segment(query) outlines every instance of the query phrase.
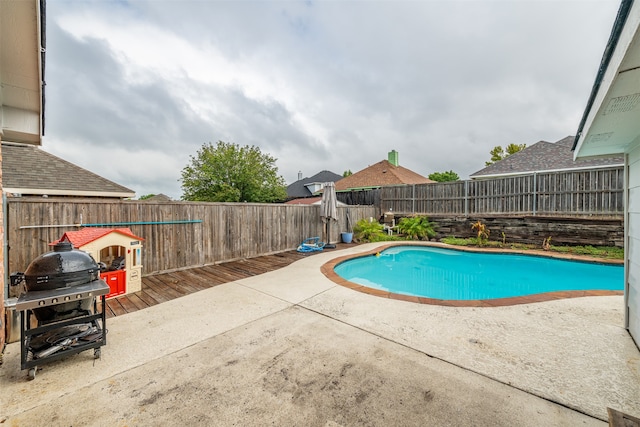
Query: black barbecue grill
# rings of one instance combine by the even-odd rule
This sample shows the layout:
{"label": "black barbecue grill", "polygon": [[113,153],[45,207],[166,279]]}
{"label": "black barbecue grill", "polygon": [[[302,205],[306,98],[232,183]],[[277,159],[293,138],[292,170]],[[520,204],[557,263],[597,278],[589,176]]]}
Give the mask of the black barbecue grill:
{"label": "black barbecue grill", "polygon": [[[100,268],[89,254],[75,249],[68,241],[55,244],[53,251],[44,254],[33,260],[23,274],[19,273],[12,278],[12,283],[21,284],[24,280],[26,291],[17,299],[16,308],[21,314],[21,369],[29,369],[29,378],[34,380],[38,365],[51,362],[86,350],[94,349],[94,358],[100,358],[100,347],[106,344],[106,308],[105,297],[109,292],[109,287],[99,276]],[[98,310],[98,297],[101,301],[101,310]],[[32,319],[38,324],[32,328]]]}

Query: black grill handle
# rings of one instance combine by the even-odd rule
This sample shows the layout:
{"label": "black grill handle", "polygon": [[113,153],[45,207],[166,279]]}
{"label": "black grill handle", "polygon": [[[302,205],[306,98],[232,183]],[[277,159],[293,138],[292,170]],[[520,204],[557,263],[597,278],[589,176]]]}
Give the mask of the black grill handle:
{"label": "black grill handle", "polygon": [[25,276],[23,272],[15,272],[10,275],[10,286],[17,286],[24,281]]}

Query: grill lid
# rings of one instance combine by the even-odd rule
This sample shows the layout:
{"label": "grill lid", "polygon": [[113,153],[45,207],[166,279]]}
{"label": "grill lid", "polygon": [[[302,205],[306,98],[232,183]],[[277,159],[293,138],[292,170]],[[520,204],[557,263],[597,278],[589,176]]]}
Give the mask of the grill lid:
{"label": "grill lid", "polygon": [[41,255],[30,263],[24,274],[27,291],[33,291],[48,290],[81,285],[92,281],[98,279],[99,273],[99,267],[93,258],[87,253],[73,248],[73,245],[69,241],[64,241],[56,244],[53,251]]}

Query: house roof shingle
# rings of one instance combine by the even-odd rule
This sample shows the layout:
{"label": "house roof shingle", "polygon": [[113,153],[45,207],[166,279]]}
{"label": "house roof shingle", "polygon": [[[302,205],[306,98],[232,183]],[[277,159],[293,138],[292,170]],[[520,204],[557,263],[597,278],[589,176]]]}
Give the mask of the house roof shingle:
{"label": "house roof shingle", "polygon": [[294,182],[287,187],[287,196],[289,199],[294,198],[299,198],[310,197],[313,195],[306,186],[307,185],[313,183],[335,182],[343,178],[342,176],[327,170],[324,170],[311,177],[304,178]]}
{"label": "house roof shingle", "polygon": [[73,196],[119,198],[135,197],[135,192],[98,175],[46,152],[36,146],[24,144],[2,142],[2,180],[4,192],[28,195]]}
{"label": "house roof shingle", "polygon": [[383,160],[336,182],[336,191],[346,191],[350,189],[378,187],[390,185],[415,184],[432,183],[435,182],[421,175],[401,166],[395,166],[387,160]]}
{"label": "house roof shingle", "polygon": [[485,178],[504,175],[513,175],[547,171],[597,168],[601,167],[622,165],[624,162],[622,157],[598,158],[573,160],[573,151],[571,150],[574,140],[574,136],[568,136],[552,144],[546,141],[540,141],[526,148],[488,166],[470,175],[471,178]]}

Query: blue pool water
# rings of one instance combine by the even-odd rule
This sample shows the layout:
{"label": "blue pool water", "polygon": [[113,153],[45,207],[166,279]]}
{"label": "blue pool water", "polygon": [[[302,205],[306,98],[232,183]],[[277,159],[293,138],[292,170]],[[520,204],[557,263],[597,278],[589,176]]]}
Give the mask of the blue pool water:
{"label": "blue pool water", "polygon": [[558,291],[585,290],[624,290],[624,266],[563,260],[542,257],[513,254],[478,253],[430,247],[397,246],[383,251],[377,256],[367,256],[348,260],[336,266],[334,270],[341,277],[357,284],[394,293],[446,300],[471,300],[504,298]]}

